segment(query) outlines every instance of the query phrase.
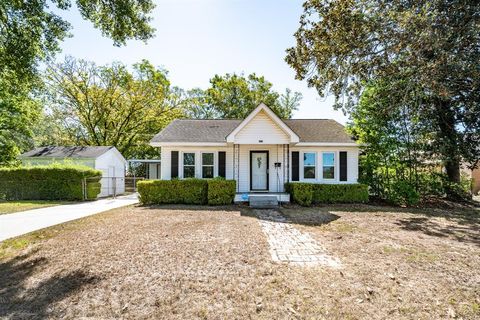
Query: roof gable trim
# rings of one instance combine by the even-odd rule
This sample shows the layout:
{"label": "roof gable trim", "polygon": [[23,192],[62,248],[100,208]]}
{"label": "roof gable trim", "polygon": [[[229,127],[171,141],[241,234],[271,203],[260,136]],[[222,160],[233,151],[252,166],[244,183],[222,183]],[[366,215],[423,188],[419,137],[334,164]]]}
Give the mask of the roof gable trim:
{"label": "roof gable trim", "polygon": [[262,110],[270,117],[272,121],[282,129],[290,138],[290,143],[298,143],[300,139],[298,135],[283,122],[270,108],[263,103],[261,103],[258,107],[251,112],[236,128],[226,137],[226,142],[233,143],[235,140],[235,136]]}

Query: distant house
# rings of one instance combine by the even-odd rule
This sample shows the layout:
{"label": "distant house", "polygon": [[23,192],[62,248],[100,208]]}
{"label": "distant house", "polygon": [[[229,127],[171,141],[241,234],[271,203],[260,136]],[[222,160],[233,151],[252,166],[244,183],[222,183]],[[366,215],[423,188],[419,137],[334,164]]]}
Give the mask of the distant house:
{"label": "distant house", "polygon": [[102,178],[101,182],[102,186],[101,192],[99,196],[103,197],[115,194],[121,194],[125,192],[125,174],[126,160],[118,150],[112,146],[49,146],[47,147],[39,147],[25,153],[20,156],[23,165],[33,166],[42,165],[47,165],[56,162],[63,162],[67,161],[74,164],[83,165],[102,171]]}
{"label": "distant house", "polygon": [[267,105],[261,104],[244,119],[236,120],[175,120],[153,138],[150,145],[161,148],[161,179],[168,180],[175,178],[212,178],[218,176],[237,180],[237,194],[236,201],[241,201],[247,194],[260,192],[276,194],[279,201],[289,201],[289,195],[284,192],[284,183],[295,181],[316,183],[349,184],[357,183],[359,146],[346,132],[343,126],[334,120],[326,119],[297,119],[281,120]]}

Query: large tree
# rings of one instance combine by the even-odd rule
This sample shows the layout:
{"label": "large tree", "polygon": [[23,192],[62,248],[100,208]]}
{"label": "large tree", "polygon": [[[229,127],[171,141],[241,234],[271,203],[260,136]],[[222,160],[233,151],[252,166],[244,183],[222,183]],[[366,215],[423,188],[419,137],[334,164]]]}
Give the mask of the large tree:
{"label": "large tree", "polygon": [[197,118],[243,119],[262,102],[269,106],[276,114],[282,118],[291,118],[294,111],[298,108],[302,95],[297,92],[293,92],[288,88],[283,95],[273,90],[273,84],[265,79],[264,77],[253,74],[246,76],[228,73],[222,76],[216,74],[210,81],[210,87],[205,90],[198,89],[194,89],[187,92],[187,111],[189,117]]}
{"label": "large tree", "polygon": [[46,116],[50,121],[59,123],[57,127],[64,128],[59,139],[64,139],[66,134],[69,140],[76,144],[83,145],[113,145],[126,157],[146,157],[153,156],[155,151],[147,145],[151,138],[173,119],[182,115],[179,106],[182,101],[178,97],[176,89],[171,87],[164,70],[158,69],[145,60],[134,65],[131,73],[126,66],[120,63],[115,63],[105,66],[98,66],[93,63],[71,58],[67,58],[63,63],[51,65],[47,71],[46,80],[49,90],[48,100],[50,113]]}
{"label": "large tree", "polygon": [[[349,111],[355,110],[359,96],[367,85],[375,81],[389,81],[388,90],[381,90],[394,114],[407,103],[416,105],[420,119],[430,131],[429,143],[425,147],[425,152],[430,152],[432,156],[443,161],[450,182],[460,182],[459,164],[462,160],[473,166],[480,157],[480,62],[480,2],[464,0],[429,0],[407,1],[371,0],[307,0],[304,5],[304,13],[301,17],[299,30],[295,34],[297,42],[296,46],[287,50],[287,61],[296,71],[297,79],[307,79],[309,85],[315,87],[322,96],[332,92],[336,98],[336,107]],[[404,89],[406,80],[410,86],[422,89],[414,95],[393,94]]]}
{"label": "large tree", "polygon": [[13,77],[9,79],[0,76],[0,166],[15,164],[15,157],[21,150],[27,146],[32,133],[32,128],[37,120],[39,112],[41,110],[40,103],[31,97],[30,86],[24,82],[18,81]]}
{"label": "large tree", "polygon": [[50,6],[56,6],[58,12],[71,10],[74,6],[83,18],[89,21],[106,36],[112,39],[116,46],[124,45],[128,39],[146,40],[152,37],[154,30],[149,24],[151,19],[149,15],[154,7],[152,0],[127,0],[123,1],[109,0],[102,1],[94,0],[79,0],[75,2],[68,0],[33,0],[29,1],[13,0],[1,0],[0,5],[0,151],[4,156],[0,161],[0,165],[14,161],[14,156],[25,146],[31,136],[32,123],[39,113],[40,109],[34,99],[35,91],[42,87],[39,75],[39,65],[53,57],[59,50],[59,43],[70,35],[71,25],[59,15],[50,10]]}

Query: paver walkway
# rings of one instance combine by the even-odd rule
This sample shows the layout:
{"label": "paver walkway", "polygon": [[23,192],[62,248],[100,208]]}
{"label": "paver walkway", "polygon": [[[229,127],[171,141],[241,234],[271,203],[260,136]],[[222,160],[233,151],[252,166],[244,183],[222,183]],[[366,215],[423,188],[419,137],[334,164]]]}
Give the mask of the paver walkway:
{"label": "paver walkway", "polygon": [[0,241],[51,226],[73,220],[121,207],[137,203],[139,198],[134,193],[133,195],[121,196],[114,199],[102,199],[94,201],[36,209],[8,214],[0,215]]}
{"label": "paver walkway", "polygon": [[260,223],[270,246],[270,251],[273,261],[278,262],[283,262],[297,265],[310,266],[326,266],[334,268],[338,268],[342,265],[339,260],[327,254],[325,249],[314,239],[307,233],[303,233],[291,225],[286,218],[279,213],[273,210],[257,210],[257,214],[260,219]]}

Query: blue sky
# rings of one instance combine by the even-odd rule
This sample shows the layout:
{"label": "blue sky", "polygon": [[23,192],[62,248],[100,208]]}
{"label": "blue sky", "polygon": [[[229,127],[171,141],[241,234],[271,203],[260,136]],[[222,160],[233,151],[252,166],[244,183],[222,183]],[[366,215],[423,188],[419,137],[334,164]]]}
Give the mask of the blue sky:
{"label": "blue sky", "polygon": [[282,92],[288,87],[303,94],[304,98],[298,111],[294,113],[294,118],[332,118],[344,124],[346,119],[342,112],[333,110],[333,98],[321,98],[315,90],[308,88],[305,82],[296,80],[294,72],[284,61],[285,49],[295,44],[293,34],[297,29],[303,1],[299,0],[159,0],[153,14],[153,26],[157,29],[155,37],[146,44],[140,41],[129,41],[126,46],[119,48],[113,46],[111,40],[103,37],[99,31],[93,28],[89,22],[82,20],[76,10],[61,13],[73,26],[72,37],[62,43],[62,52],[58,58],[68,55],[93,61],[99,64],[106,64],[116,60],[130,65],[143,59],[147,59],[169,71],[169,78],[173,85],[188,89],[196,87],[207,88],[209,79],[215,74],[236,73],[254,73],[261,75],[274,84],[276,90]]}

